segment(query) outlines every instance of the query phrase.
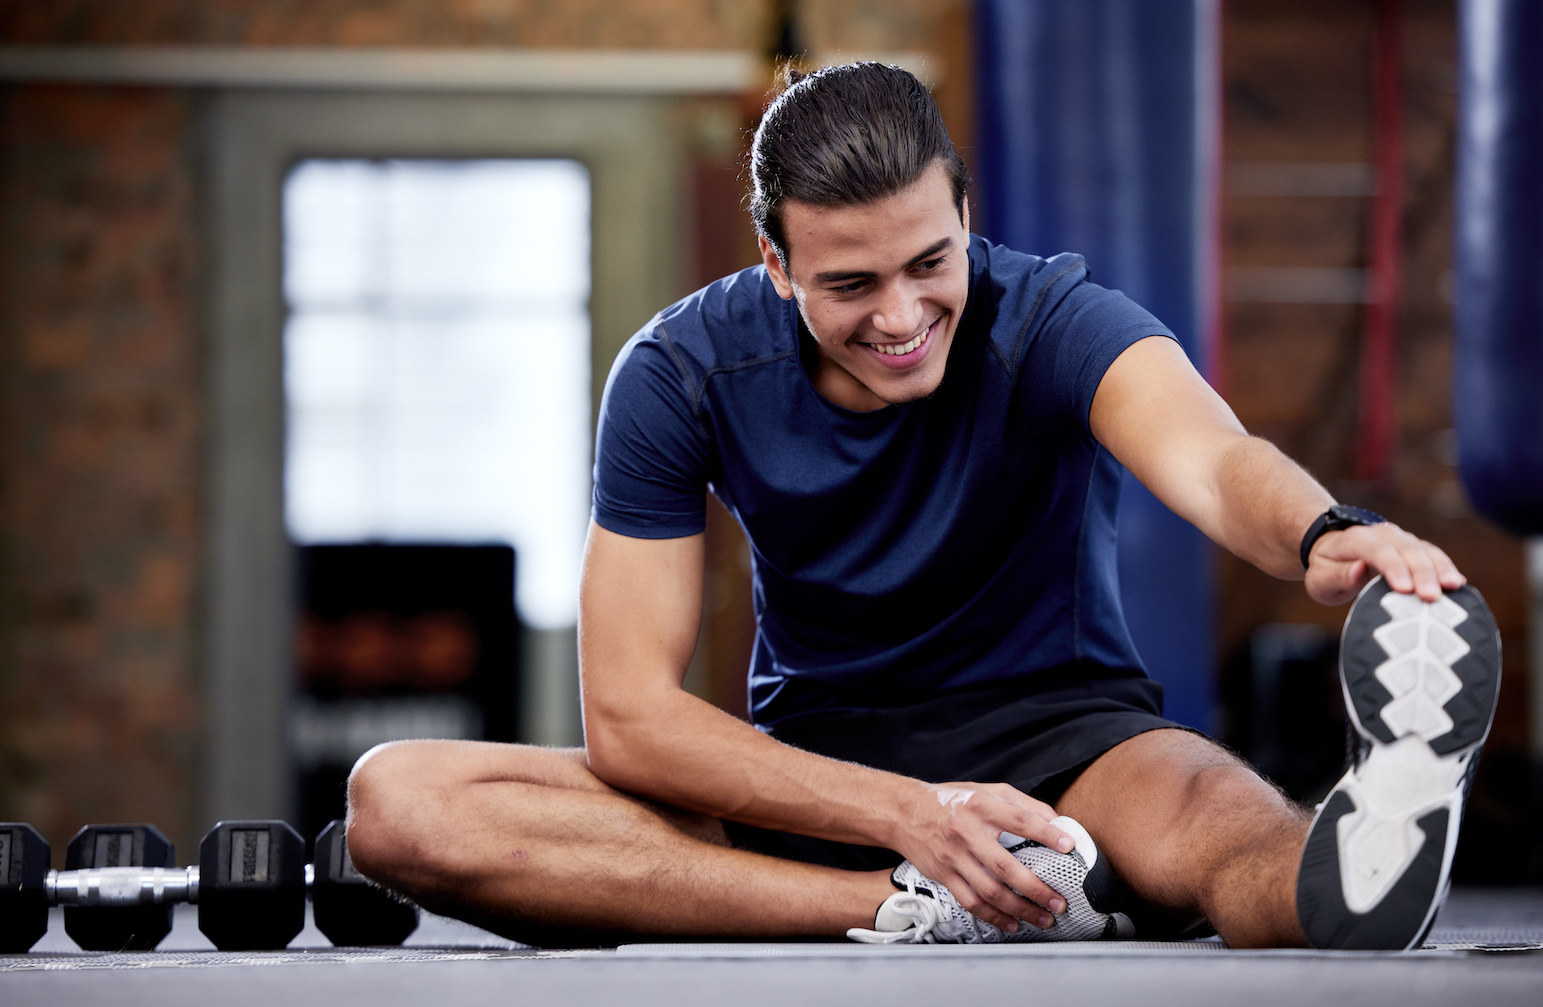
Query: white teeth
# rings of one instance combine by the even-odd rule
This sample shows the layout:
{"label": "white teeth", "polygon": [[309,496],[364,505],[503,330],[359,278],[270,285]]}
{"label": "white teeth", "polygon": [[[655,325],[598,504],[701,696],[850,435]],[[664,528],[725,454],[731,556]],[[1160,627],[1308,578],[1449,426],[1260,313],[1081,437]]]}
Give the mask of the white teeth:
{"label": "white teeth", "polygon": [[904,344],[868,344],[876,350],[887,355],[904,355],[916,350],[926,339],[929,332],[925,331]]}

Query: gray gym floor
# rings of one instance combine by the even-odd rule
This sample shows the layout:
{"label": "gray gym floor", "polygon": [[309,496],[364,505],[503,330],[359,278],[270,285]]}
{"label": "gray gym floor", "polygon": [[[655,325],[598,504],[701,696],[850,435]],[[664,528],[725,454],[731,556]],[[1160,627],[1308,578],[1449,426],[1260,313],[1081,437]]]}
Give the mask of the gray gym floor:
{"label": "gray gym floor", "polygon": [[429,916],[402,949],[334,950],[310,924],[286,952],[238,953],[215,952],[197,929],[195,910],[180,906],[173,932],[155,953],[82,954],[64,932],[60,911],[55,909],[48,934],[29,955],[0,956],[0,1004],[102,1003],[120,1007],[236,1007],[358,1002],[384,1007],[413,1003],[578,1005],[585,1004],[819,1007],[828,1004],[1050,1003],[1062,1007],[1156,1007],[1213,1003],[1317,1007],[1321,1004],[1543,1004],[1543,890],[1457,890],[1439,917],[1425,949],[1408,953],[1232,951],[1213,941],[1168,944],[1151,942],[1054,944],[1004,947],[874,947],[851,944],[631,944],[612,951],[534,951],[458,922]]}

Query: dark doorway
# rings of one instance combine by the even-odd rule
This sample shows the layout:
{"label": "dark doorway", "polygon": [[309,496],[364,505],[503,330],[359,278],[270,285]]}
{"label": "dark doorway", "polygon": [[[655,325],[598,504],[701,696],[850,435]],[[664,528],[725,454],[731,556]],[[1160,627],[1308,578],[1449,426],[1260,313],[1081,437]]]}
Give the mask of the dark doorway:
{"label": "dark doorway", "polygon": [[302,546],[298,551],[300,613],[296,631],[296,692],[290,721],[299,823],[310,840],[332,819],[344,817],[347,773],[360,755],[378,743],[404,738],[447,738],[513,741],[518,721],[520,627],[513,604],[517,561],[513,548],[503,545],[434,545],[354,544]]}

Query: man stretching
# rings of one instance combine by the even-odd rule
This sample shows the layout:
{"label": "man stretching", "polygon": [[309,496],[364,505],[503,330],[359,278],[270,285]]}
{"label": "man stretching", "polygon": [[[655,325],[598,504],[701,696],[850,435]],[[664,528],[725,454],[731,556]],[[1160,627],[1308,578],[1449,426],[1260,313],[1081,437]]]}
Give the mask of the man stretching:
{"label": "man stretching", "polygon": [[[579,633],[586,748],[572,751],[476,742],[400,742],[366,754],[351,777],[349,844],[358,869],[425,906],[539,945],[619,940],[631,935],[761,938],[848,934],[868,940],[1022,940],[1194,932],[1208,923],[1232,946],[1406,947],[1422,939],[1444,893],[1468,778],[1494,706],[1499,671],[1494,621],[1442,551],[1368,512],[1344,507],[1269,443],[1248,435],[1159,321],[1120,294],[1094,285],[1080,256],[1025,256],[970,235],[966,173],[927,91],[904,70],[865,63],[798,77],[766,112],[754,139],[752,212],[765,265],[722,279],[659,313],[615,361],[600,412],[593,517],[584,559]],[[1314,819],[1214,742],[1161,718],[1161,688],[1147,678],[1124,625],[1115,573],[1115,520],[1122,466],[1217,543],[1332,606],[1355,597],[1342,665],[1360,747],[1354,765]],[[704,503],[710,491],[738,518],[753,548],[758,633],[749,680],[753,728],[682,691],[702,612]]]}

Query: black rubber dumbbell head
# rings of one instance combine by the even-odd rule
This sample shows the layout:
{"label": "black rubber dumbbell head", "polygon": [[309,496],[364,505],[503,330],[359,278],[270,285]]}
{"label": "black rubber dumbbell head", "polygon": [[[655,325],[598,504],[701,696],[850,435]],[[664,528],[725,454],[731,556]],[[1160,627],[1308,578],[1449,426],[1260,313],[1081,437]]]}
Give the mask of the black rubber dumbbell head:
{"label": "black rubber dumbbell head", "polygon": [[334,819],[316,838],[314,860],[314,878],[311,891],[316,927],[337,946],[369,946],[398,945],[417,928],[419,920],[417,907],[397,900],[371,883],[355,869],[347,848],[344,821]]}
{"label": "black rubber dumbbell head", "polygon": [[28,950],[46,933],[48,921],[47,875],[50,868],[50,846],[30,825],[23,823],[0,823],[0,953],[20,953]]}
{"label": "black rubber dumbbell head", "polygon": [[[151,950],[171,931],[174,907],[170,903],[162,905],[117,906],[65,906],[64,914],[66,932],[85,951]],[[157,827],[146,824],[86,825],[71,840],[66,851],[65,870],[119,867],[176,867],[174,846]]]}
{"label": "black rubber dumbbell head", "polygon": [[285,822],[274,820],[221,821],[203,838],[200,848],[198,895],[199,928],[220,950],[260,950],[283,949],[304,926],[305,882],[304,844],[299,834]]}

